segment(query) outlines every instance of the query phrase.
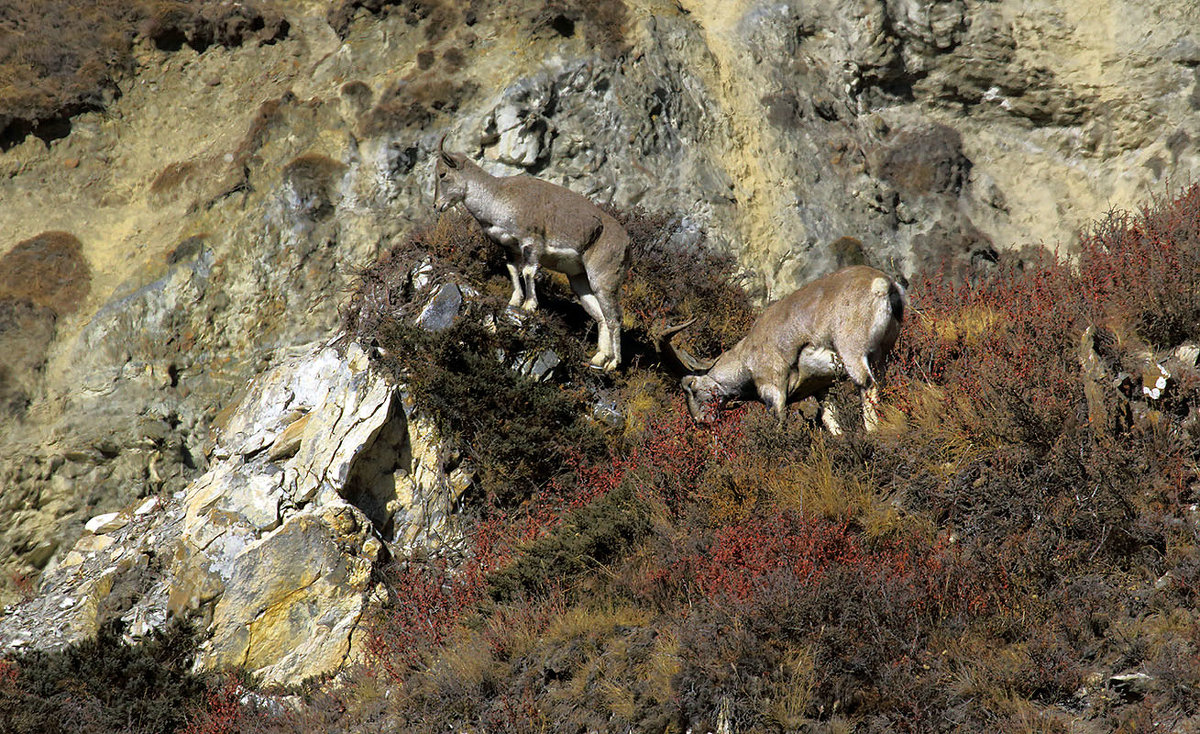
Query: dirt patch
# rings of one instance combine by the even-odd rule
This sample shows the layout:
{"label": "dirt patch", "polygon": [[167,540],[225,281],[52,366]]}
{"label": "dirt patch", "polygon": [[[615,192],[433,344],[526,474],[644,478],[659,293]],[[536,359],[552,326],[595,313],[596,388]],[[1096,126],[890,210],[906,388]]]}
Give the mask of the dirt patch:
{"label": "dirt patch", "polygon": [[268,0],[250,0],[234,3],[206,0],[185,3],[172,0],[95,0],[86,4],[73,0],[40,0],[36,3],[17,0],[0,0],[0,150],[8,150],[32,134],[47,141],[62,138],[71,133],[71,118],[83,112],[104,109],[119,95],[117,80],[133,71],[133,44],[138,37],[150,38],[161,50],[176,50],[186,44],[200,51],[212,45],[236,46],[251,42],[270,42],[287,36],[287,22]]}
{"label": "dirt patch", "polygon": [[332,214],[337,201],[340,197],[337,190],[337,183],[344,174],[347,168],[344,164],[323,155],[313,153],[299,156],[286,165],[282,175],[294,197],[292,204],[295,211],[305,214],[315,219],[322,219]]}
{"label": "dirt patch", "polygon": [[145,3],[143,12],[146,16],[139,25],[140,33],[149,38],[162,50],[178,50],[185,44],[199,52],[213,45],[234,47],[249,43],[270,43],[286,37],[289,30],[288,22],[278,10],[262,3],[195,2],[187,3],[168,0]]}
{"label": "dirt patch", "polygon": [[458,15],[451,6],[454,3],[446,3],[439,0],[344,0],[331,6],[326,17],[328,23],[340,36],[345,37],[355,17],[359,15],[397,15],[403,18],[406,23],[414,26],[428,19],[430,22],[426,29],[427,40],[434,41],[445,35]]}
{"label": "dirt patch", "polygon": [[438,74],[429,74],[410,77],[399,81],[383,94],[377,104],[366,116],[362,124],[362,133],[367,136],[379,136],[407,128],[424,127],[438,116],[455,112],[464,101],[476,91],[477,86],[470,82],[460,83]]}
{"label": "dirt patch", "polygon": [[531,18],[531,30],[535,36],[571,38],[581,31],[590,46],[607,58],[614,58],[628,52],[630,47],[623,30],[629,14],[623,0],[590,0],[586,2],[579,0],[556,0],[547,3]]}
{"label": "dirt patch", "polygon": [[61,315],[75,311],[89,294],[91,281],[91,268],[82,253],[82,244],[73,234],[51,230],[19,243],[0,259],[0,297],[25,300]]}
{"label": "dirt patch", "polygon": [[972,163],[963,154],[961,134],[956,130],[945,125],[935,124],[900,131],[880,153],[877,174],[883,179],[895,185],[903,196],[917,196],[925,194],[948,194],[957,197],[965,182]]}
{"label": "dirt patch", "polygon": [[39,375],[44,365],[48,348],[55,335],[55,314],[51,309],[23,300],[7,298],[0,300],[0,416],[18,416],[24,413],[31,399]]}

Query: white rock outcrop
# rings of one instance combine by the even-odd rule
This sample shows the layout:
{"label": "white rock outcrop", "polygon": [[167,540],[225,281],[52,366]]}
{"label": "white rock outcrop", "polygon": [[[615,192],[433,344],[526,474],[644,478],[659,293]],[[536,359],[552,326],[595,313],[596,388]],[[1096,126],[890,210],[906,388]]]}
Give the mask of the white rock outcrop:
{"label": "white rock outcrop", "polygon": [[370,367],[365,353],[353,342],[343,352],[319,344],[293,350],[248,385],[239,404],[218,422],[207,471],[174,497],[143,499],[121,511],[98,516],[88,523],[89,533],[47,570],[36,599],[9,609],[0,624],[0,649],[24,646],[55,647],[92,635],[103,625],[120,617],[129,638],[144,636],[175,615],[199,614],[208,621],[196,666],[201,669],[246,668],[267,683],[290,684],[338,669],[361,648],[361,622],[372,597],[372,570],[397,550],[452,544],[460,540],[453,523],[453,508],[470,481],[468,470],[448,459],[436,430],[407,405],[398,387]]}

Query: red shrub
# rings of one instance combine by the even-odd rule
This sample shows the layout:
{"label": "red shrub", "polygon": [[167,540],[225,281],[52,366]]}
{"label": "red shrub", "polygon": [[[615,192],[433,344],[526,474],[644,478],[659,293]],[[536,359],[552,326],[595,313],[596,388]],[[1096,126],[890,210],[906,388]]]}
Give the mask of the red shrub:
{"label": "red shrub", "polygon": [[387,571],[386,578],[394,603],[382,613],[381,617],[373,627],[367,643],[367,656],[372,668],[383,673],[394,682],[402,682],[413,667],[421,663],[423,656],[443,643],[455,624],[481,598],[484,587],[478,565],[470,562],[461,572],[451,573],[443,563],[422,563],[411,561],[400,563]]}
{"label": "red shrub", "polygon": [[1076,347],[1080,333],[1087,324],[1087,304],[1078,299],[1079,287],[1067,266],[1048,259],[1023,269],[1012,268],[985,283],[956,286],[940,274],[915,279],[909,291],[918,313],[908,319],[893,357],[899,373],[888,396],[904,408],[916,380],[938,385],[974,405],[982,420],[965,428],[993,434],[1013,443],[1029,442],[1044,445],[1058,435],[1083,398]]}
{"label": "red shrub", "polygon": [[751,730],[762,726],[763,702],[789,686],[787,650],[804,650],[814,661],[810,714],[835,711],[899,714],[917,728],[936,713],[917,709],[943,704],[944,698],[927,671],[938,662],[938,636],[957,637],[1011,615],[1014,605],[1006,574],[944,537],[934,542],[915,537],[872,543],[845,522],[780,513],[755,521],[715,528],[663,570],[660,583],[675,590],[677,606],[686,609],[679,619],[683,666],[675,682],[685,720],[703,720],[730,698],[730,716],[737,727]]}
{"label": "red shrub", "polygon": [[15,662],[4,659],[0,659],[0,689],[14,685],[20,673],[20,668]]}
{"label": "red shrub", "polygon": [[756,606],[769,585],[785,582],[789,588],[820,593],[832,577],[880,592],[885,598],[901,594],[908,602],[901,614],[931,615],[940,620],[946,616],[972,615],[1002,608],[1008,584],[1003,570],[975,567],[967,574],[961,549],[943,537],[932,544],[917,538],[869,543],[846,521],[807,517],[785,511],[715,528],[704,545],[674,561],[667,575],[679,587],[693,586],[713,603]]}
{"label": "red shrub", "polygon": [[241,734],[249,730],[248,724],[253,714],[249,708],[242,704],[241,699],[247,691],[240,679],[234,675],[227,675],[223,683],[211,689],[207,695],[204,705],[195,711],[181,734]]}
{"label": "red shrub", "polygon": [[899,375],[888,395],[896,405],[910,410],[911,385],[918,380],[941,386],[973,404],[987,430],[1004,440],[1046,446],[1084,412],[1077,348],[1080,335],[1087,326],[1109,323],[1123,324],[1157,347],[1169,347],[1200,336],[1200,184],[1192,186],[1173,200],[1135,215],[1112,212],[1081,239],[1078,262],[1074,265],[1047,256],[1002,269],[993,279],[956,287],[944,273],[916,277],[908,290],[916,313],[907,320],[894,356]]}
{"label": "red shrub", "polygon": [[816,584],[832,564],[861,565],[864,560],[864,551],[849,531],[846,522],[831,523],[826,521],[800,518],[782,512],[772,517],[718,528],[707,553],[684,560],[692,566],[695,582],[703,594],[714,599],[726,598],[741,602],[747,601],[758,592],[772,572],[785,572],[801,585],[808,586]]}
{"label": "red shrub", "polygon": [[1128,319],[1140,335],[1158,347],[1169,347],[1200,336],[1200,184],[1194,184],[1173,199],[1144,207],[1138,215],[1122,212],[1111,212],[1082,237],[1079,264],[1079,282],[1082,298],[1092,305],[1092,316]]}

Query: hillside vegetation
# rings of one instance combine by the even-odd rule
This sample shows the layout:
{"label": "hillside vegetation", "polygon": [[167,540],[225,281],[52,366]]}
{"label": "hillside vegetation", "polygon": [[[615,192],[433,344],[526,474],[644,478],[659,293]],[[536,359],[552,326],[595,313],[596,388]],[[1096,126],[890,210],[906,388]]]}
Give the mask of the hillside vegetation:
{"label": "hillside vegetation", "polygon": [[[919,275],[909,288],[915,314],[907,321],[889,377],[887,429],[833,440],[795,413],[781,432],[758,404],[732,411],[711,429],[690,423],[670,376],[637,358],[615,387],[626,415],[623,427],[606,430],[608,456],[596,461],[593,449],[562,457],[560,473],[513,501],[484,504],[474,555],[456,569],[421,559],[402,559],[390,580],[401,603],[378,623],[371,669],[378,686],[392,690],[383,716],[405,730],[685,731],[729,726],[734,731],[1016,731],[1141,730],[1150,724],[1185,730],[1197,715],[1196,492],[1197,373],[1177,370],[1167,394],[1143,404],[1141,384],[1127,385],[1147,353],[1200,338],[1200,186],[1138,214],[1112,213],[1088,231],[1072,264],[1042,258],[1001,264],[991,279],[967,285],[937,273]],[[629,309],[628,320],[707,315],[705,353],[730,344],[745,328],[746,314],[728,269],[715,268],[695,249],[670,258],[681,280],[664,289],[665,274],[638,257],[626,293],[696,293],[703,302]],[[1089,384],[1080,341],[1087,329],[1111,375]],[[644,252],[669,223],[632,228]],[[370,709],[372,695],[359,690],[348,701]],[[518,422],[536,431],[544,410]]]}
{"label": "hillside vegetation", "polygon": [[[266,731],[1030,731],[1186,731],[1200,724],[1200,654],[1197,433],[1200,386],[1195,370],[1176,368],[1157,395],[1142,391],[1141,371],[1168,350],[1200,339],[1200,185],[1136,213],[1110,213],[1082,237],[1076,259],[1003,260],[988,279],[967,284],[938,273],[919,274],[909,286],[912,307],[887,377],[885,426],[876,434],[831,438],[795,410],[781,430],[757,403],[730,410],[711,428],[691,423],[672,376],[659,365],[650,338],[656,321],[700,315],[689,347],[708,354],[733,343],[753,317],[731,262],[674,237],[676,221],[642,213],[623,216],[636,245],[624,302],[632,356],[612,380],[584,369],[587,320],[555,279],[546,279],[543,310],[518,325],[503,313],[505,282],[474,223],[450,216],[411,238],[364,271],[344,313],[347,332],[370,347],[480,469],[470,500],[472,547],[456,555],[397,559],[381,580],[391,601],[372,622],[368,660],[339,681],[315,681],[279,706],[258,705],[239,679],[206,680],[204,696],[182,677],[192,704],[187,732]],[[473,286],[479,295],[452,327],[430,333],[407,324],[419,305],[401,285],[418,264]],[[0,669],[0,698],[30,706],[29,686],[45,676],[46,658],[24,657]],[[562,359],[546,380],[530,377],[529,363],[549,349]],[[102,709],[143,691],[101,693],[79,685]],[[852,387],[831,396],[853,409]],[[130,731],[172,731],[149,720]]]}

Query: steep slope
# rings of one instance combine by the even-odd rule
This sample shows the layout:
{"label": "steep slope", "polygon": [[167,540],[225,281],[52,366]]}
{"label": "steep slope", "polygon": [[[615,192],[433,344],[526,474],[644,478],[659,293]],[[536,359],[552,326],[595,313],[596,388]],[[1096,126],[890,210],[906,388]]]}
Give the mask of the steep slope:
{"label": "steep slope", "polygon": [[[440,135],[502,172],[528,170],[612,204],[676,212],[746,264],[748,281],[774,296],[841,260],[860,258],[907,274],[948,257],[963,275],[987,269],[1000,251],[1038,243],[1070,249],[1075,228],[1111,205],[1131,205],[1198,170],[1196,9],[1163,2],[1093,4],[1085,15],[1067,2],[991,2],[667,3],[328,2],[282,0],[273,4],[288,26],[269,42],[202,46],[138,41],[132,71],[117,78],[119,93],[100,110],[69,116],[69,133],[13,139],[0,154],[1,316],[4,371],[0,457],[4,598],[67,552],[86,518],[150,494],[176,492],[206,468],[211,421],[278,348],[328,337],[349,274],[428,214],[427,160]],[[72,284],[59,301],[14,285],[49,281]],[[861,239],[865,252],[828,247],[843,234]],[[57,242],[76,242],[54,257],[27,257]]]}

